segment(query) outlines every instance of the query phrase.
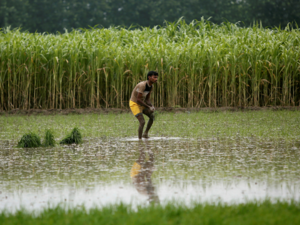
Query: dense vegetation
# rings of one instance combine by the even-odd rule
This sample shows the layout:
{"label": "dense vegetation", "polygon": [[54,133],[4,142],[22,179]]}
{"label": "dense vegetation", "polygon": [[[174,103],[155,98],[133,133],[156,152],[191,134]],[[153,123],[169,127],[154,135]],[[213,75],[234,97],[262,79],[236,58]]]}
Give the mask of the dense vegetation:
{"label": "dense vegetation", "polygon": [[15,108],[27,109],[34,108],[53,108],[110,107],[128,107],[128,103],[133,87],[140,81],[146,79],[146,73],[150,70],[157,70],[159,74],[159,81],[155,88],[153,101],[157,107],[170,106],[195,107],[241,106],[300,105],[299,41],[299,30],[288,26],[283,30],[279,29],[273,30],[263,28],[258,25],[246,29],[227,22],[219,26],[203,20],[186,24],[182,19],[175,23],[171,23],[161,28],[145,28],[132,30],[121,28],[78,30],[55,35],[21,32],[17,30],[3,30],[0,35],[0,110],[7,110]]}
{"label": "dense vegetation", "polygon": [[295,22],[300,23],[300,4],[298,0],[240,0],[236,1],[226,0],[214,0],[213,3],[209,0],[166,0],[162,1],[154,0],[128,0],[124,1],[114,0],[52,0],[1,0],[0,9],[0,27],[5,27],[12,26],[12,28],[20,27],[31,32],[51,32],[49,33],[64,32],[65,28],[69,30],[73,28],[86,28],[97,25],[108,28],[112,25],[116,26],[121,25],[129,26],[133,24],[144,26],[150,26],[163,25],[163,21],[174,21],[183,16],[189,22],[195,19],[200,20],[201,17],[207,18],[211,17],[211,21],[219,24],[224,21],[228,21],[234,23],[240,21],[248,26],[255,21],[262,21],[264,26],[285,26],[290,22]]}
{"label": "dense vegetation", "polygon": [[78,144],[82,143],[82,136],[78,128],[75,127],[70,134],[61,141],[60,144],[74,144],[72,143]]}
{"label": "dense vegetation", "polygon": [[40,138],[37,134],[33,133],[29,133],[24,135],[23,135],[20,141],[19,141],[17,146],[19,147],[26,148],[39,147],[41,146],[41,142]]}
{"label": "dense vegetation", "polygon": [[93,209],[88,212],[86,210],[78,208],[66,210],[60,207],[53,209],[47,209],[37,216],[28,213],[24,210],[18,211],[15,215],[2,213],[0,217],[3,225],[8,224],[57,224],[145,224],[219,224],[276,224],[300,224],[299,203],[292,202],[291,204],[278,202],[273,204],[268,201],[261,203],[250,203],[235,205],[225,205],[219,204],[215,205],[203,204],[198,204],[193,208],[187,208],[183,206],[175,206],[170,204],[165,207],[153,205],[149,207],[141,208],[137,211],[132,210],[126,206],[122,205],[118,205],[109,207],[105,207],[101,209]]}

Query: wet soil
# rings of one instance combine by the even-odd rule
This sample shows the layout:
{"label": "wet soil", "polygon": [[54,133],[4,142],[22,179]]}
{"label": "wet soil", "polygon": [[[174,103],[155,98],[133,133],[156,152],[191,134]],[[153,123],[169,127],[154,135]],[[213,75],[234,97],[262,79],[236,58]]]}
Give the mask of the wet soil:
{"label": "wet soil", "polygon": [[[94,114],[92,113],[105,114],[111,113],[116,114],[127,113],[131,112],[129,108],[79,108],[81,109],[75,108],[70,109],[31,109],[27,110],[19,109],[15,109],[7,111],[0,111],[0,115],[53,115],[58,114],[62,115],[75,114]],[[210,107],[204,108],[185,108],[165,107],[155,108],[159,112],[171,112],[175,113],[194,112],[211,112],[234,111],[264,111],[268,110],[275,111],[281,110],[300,111],[300,107],[292,106],[271,106],[269,107],[221,107],[213,108],[215,107],[208,108]]]}

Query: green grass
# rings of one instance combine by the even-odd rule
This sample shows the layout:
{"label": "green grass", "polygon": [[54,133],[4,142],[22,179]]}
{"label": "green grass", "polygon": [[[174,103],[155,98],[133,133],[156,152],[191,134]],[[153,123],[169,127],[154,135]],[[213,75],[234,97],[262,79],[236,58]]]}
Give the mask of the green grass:
{"label": "green grass", "polygon": [[53,209],[45,209],[39,215],[34,215],[23,210],[19,211],[14,214],[2,212],[0,215],[1,225],[23,224],[22,225],[28,224],[32,225],[39,224],[47,225],[72,224],[108,224],[106,225],[126,224],[130,225],[137,224],[187,224],[228,225],[242,224],[245,225],[264,224],[281,225],[283,224],[292,225],[300,223],[300,206],[298,202],[286,203],[278,202],[273,204],[268,201],[260,203],[250,203],[234,205],[210,204],[198,204],[191,208],[170,204],[166,206],[152,205],[148,207],[141,207],[136,211],[125,205],[116,205],[99,209],[91,209],[88,213],[84,208],[64,210],[61,206]]}
{"label": "green grass", "polygon": [[[286,110],[278,111],[265,110],[261,111],[230,112],[226,111],[222,112],[158,113],[149,134],[151,136],[164,136],[175,137],[198,138],[228,138],[251,137],[260,139],[265,141],[270,140],[275,140],[300,141],[300,111],[290,111]],[[55,138],[62,140],[74,127],[78,127],[82,133],[83,141],[92,138],[119,137],[137,137],[138,121],[131,113],[115,114],[93,114],[71,115],[34,115],[30,116],[16,115],[8,115],[0,117],[0,125],[2,128],[0,132],[0,140],[8,140],[16,142],[25,133],[31,132],[38,133],[44,133],[46,129],[51,129]]]}

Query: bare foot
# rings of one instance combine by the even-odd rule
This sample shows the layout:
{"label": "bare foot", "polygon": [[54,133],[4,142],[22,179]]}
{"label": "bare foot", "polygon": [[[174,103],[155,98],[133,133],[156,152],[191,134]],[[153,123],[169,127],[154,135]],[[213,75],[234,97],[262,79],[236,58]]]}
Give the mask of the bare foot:
{"label": "bare foot", "polygon": [[143,134],[143,136],[141,137],[145,138],[149,138],[148,134]]}

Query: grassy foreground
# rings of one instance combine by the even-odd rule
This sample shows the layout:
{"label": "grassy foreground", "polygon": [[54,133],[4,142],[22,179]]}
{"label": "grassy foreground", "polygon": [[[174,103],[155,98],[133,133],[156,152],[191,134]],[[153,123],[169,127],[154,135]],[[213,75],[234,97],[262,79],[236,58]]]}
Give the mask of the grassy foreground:
{"label": "grassy foreground", "polygon": [[15,214],[10,214],[0,213],[1,225],[24,224],[42,224],[46,225],[55,224],[55,225],[62,224],[115,224],[183,224],[207,224],[211,225],[216,224],[231,224],[229,225],[238,224],[300,224],[300,207],[299,203],[284,203],[278,202],[273,204],[268,201],[261,203],[251,203],[235,205],[217,205],[199,204],[192,208],[188,208],[180,206],[175,206],[170,204],[164,207],[154,205],[144,208],[139,208],[138,211],[131,210],[130,207],[122,205],[111,206],[100,209],[93,209],[88,212],[84,209],[73,209],[65,210],[60,207],[53,209],[46,209],[40,214],[37,217],[23,210],[19,211]]}
{"label": "grassy foreground", "polygon": [[[265,141],[269,139],[278,140],[296,141],[300,140],[300,111],[287,111],[289,110],[277,111],[265,110],[261,111],[230,112],[228,111],[220,112],[191,112],[175,113],[157,112],[155,121],[149,135],[156,137],[162,136],[169,137],[204,138],[233,138],[246,137],[257,138]],[[22,135],[29,132],[40,133],[44,133],[46,129],[52,129],[54,136],[59,141],[75,127],[79,128],[85,141],[91,138],[96,138],[117,137],[121,138],[126,137],[137,137],[138,122],[131,113],[115,114],[110,114],[92,114],[70,115],[34,115],[30,116],[18,115],[9,115],[0,117],[0,125],[3,129],[0,132],[0,140],[8,140],[16,142],[20,139]]]}

